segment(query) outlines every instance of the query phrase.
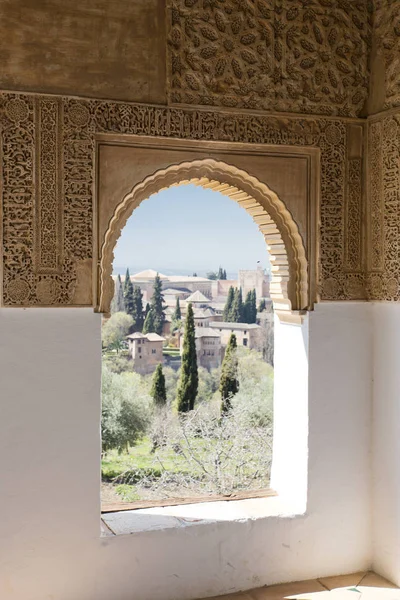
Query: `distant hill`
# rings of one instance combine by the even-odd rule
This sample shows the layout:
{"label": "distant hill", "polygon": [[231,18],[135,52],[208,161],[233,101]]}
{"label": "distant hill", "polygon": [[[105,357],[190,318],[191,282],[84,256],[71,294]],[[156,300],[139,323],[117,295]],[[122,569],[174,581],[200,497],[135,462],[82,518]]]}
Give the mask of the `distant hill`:
{"label": "distant hill", "polygon": [[[155,270],[168,276],[172,276],[183,275],[192,276],[195,271],[199,277],[206,277],[207,272],[211,272],[214,269],[212,268],[205,270],[190,270],[182,268],[183,269],[173,269],[166,267],[160,267],[157,269],[151,265],[139,265],[131,266],[130,264],[129,269],[132,275],[141,271],[146,270],[150,268]],[[114,267],[113,274],[116,275],[124,275],[126,271],[126,267]],[[232,272],[227,271],[227,279],[237,279],[237,272],[231,271]]]}

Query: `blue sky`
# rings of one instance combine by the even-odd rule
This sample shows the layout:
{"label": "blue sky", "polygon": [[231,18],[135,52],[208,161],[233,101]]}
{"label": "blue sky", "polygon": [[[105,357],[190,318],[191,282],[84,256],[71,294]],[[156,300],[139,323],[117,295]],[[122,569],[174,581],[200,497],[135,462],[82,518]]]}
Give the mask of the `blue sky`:
{"label": "blue sky", "polygon": [[159,192],[145,201],[135,210],[125,226],[115,249],[114,272],[124,273],[127,266],[133,272],[149,268],[168,274],[191,274],[195,271],[200,276],[211,270],[216,270],[220,265],[233,275],[240,269],[255,269],[258,259],[265,268],[268,264],[268,254],[263,237],[250,215],[235,202],[222,194],[191,185],[184,185]]}

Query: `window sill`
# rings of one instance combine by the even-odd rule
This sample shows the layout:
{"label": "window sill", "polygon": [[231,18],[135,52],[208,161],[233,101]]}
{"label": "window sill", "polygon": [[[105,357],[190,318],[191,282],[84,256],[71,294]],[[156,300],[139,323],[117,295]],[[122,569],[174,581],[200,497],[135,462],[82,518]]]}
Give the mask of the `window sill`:
{"label": "window sill", "polygon": [[102,536],[127,535],[158,530],[177,529],[201,525],[214,524],[220,522],[242,522],[273,517],[290,517],[299,516],[304,513],[293,509],[293,503],[284,502],[278,495],[262,498],[255,498],[231,501],[221,501],[130,510],[125,510],[118,512],[106,513],[102,515]]}

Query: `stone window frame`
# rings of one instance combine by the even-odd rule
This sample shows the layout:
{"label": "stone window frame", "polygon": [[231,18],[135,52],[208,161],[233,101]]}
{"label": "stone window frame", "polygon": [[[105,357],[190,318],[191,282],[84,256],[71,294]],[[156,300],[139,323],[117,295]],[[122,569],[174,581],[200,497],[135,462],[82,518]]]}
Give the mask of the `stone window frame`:
{"label": "stone window frame", "polygon": [[[94,270],[95,311],[109,314],[114,288],[112,273],[113,252],[122,230],[128,219],[143,200],[163,189],[189,183],[219,192],[233,199],[250,214],[264,236],[271,261],[273,276],[270,289],[275,311],[281,318],[290,322],[297,322],[307,310],[311,310],[318,299],[319,196],[320,149],[305,147],[289,147],[247,144],[223,144],[228,149],[227,160],[229,160],[229,148],[234,153],[240,147],[247,152],[257,151],[270,156],[302,156],[308,160],[308,181],[307,185],[309,221],[308,242],[309,249],[307,253],[296,222],[282,200],[268,185],[245,171],[231,165],[227,162],[210,158],[181,162],[153,172],[132,188],[121,200],[114,211],[103,239],[98,235],[94,235],[94,255],[98,258]],[[155,142],[150,139],[134,139],[130,136],[109,136],[99,135],[96,140],[96,154],[99,155],[99,147],[104,144],[148,147]],[[162,141],[162,146],[182,148],[182,140],[167,139]],[[213,146],[217,149],[219,142],[208,144],[211,156]],[[95,224],[99,209],[96,201]],[[186,146],[193,148],[193,141]],[[99,160],[95,161],[99,170]],[[99,172],[95,179],[99,182]],[[196,145],[202,146],[199,140]]]}

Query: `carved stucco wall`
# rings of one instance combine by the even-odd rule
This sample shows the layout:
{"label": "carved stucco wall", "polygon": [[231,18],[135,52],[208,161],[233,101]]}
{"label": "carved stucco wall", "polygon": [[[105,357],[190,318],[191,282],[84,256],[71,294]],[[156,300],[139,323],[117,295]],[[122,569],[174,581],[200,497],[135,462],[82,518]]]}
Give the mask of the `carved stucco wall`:
{"label": "carved stucco wall", "polygon": [[400,146],[400,112],[369,118],[368,131],[369,160],[368,179],[368,243],[369,251],[367,288],[369,297],[376,300],[400,300]]}
{"label": "carved stucco wall", "polygon": [[320,250],[321,272],[320,289],[322,298],[331,300],[365,298],[363,266],[362,209],[362,124],[358,121],[324,118],[262,116],[257,114],[156,107],[113,102],[57,97],[0,94],[3,184],[2,189],[3,211],[3,293],[5,305],[92,305],[91,265],[93,242],[93,201],[96,133],[113,133],[195,139],[316,147],[321,149],[321,211]]}
{"label": "carved stucco wall", "polygon": [[330,115],[357,116],[361,114],[368,95],[369,72],[368,58],[371,39],[372,5],[369,0],[168,0],[168,52],[169,98],[171,102]]}
{"label": "carved stucco wall", "polygon": [[375,0],[375,8],[373,22],[373,36],[371,65],[372,71],[370,97],[370,112],[375,113],[385,109],[400,106],[400,3],[396,0]]}
{"label": "carved stucco wall", "polygon": [[375,0],[374,6],[371,86],[370,111],[377,114],[368,118],[368,166],[367,241],[368,255],[367,274],[367,289],[368,297],[373,300],[400,300],[400,148],[400,110],[396,109],[400,104],[400,3],[396,0]]}
{"label": "carved stucco wall", "polygon": [[[92,305],[93,212],[95,165],[95,135],[108,133],[315,147],[321,150],[320,298],[338,300],[367,298],[397,300],[400,271],[397,256],[399,178],[398,115],[390,113],[367,120],[352,118],[365,114],[369,75],[369,47],[372,42],[372,92],[369,105],[380,111],[400,105],[399,46],[399,4],[394,0],[376,0],[373,14],[370,0],[168,0],[164,26],[167,43],[167,78],[165,94],[170,107],[53,96],[1,93],[0,100],[3,259],[2,292],[4,305]],[[6,60],[0,80],[9,87],[31,90],[43,84],[38,76],[31,82],[21,67],[29,63],[26,42],[17,43],[17,60]],[[96,86],[88,90],[79,78],[71,78],[67,86],[72,94],[100,94]],[[15,30],[23,41],[28,27],[12,15]],[[113,95],[113,82],[106,76],[103,81],[104,95]],[[69,55],[70,37],[65,36],[65,57]],[[43,3],[42,10],[51,12],[56,5]],[[369,140],[367,155],[364,151],[367,128]],[[0,0],[1,14],[9,4]],[[134,84],[128,95],[137,97]],[[368,182],[368,203],[363,187]],[[43,50],[50,44],[43,36]],[[39,31],[33,25],[32,36]]]}

